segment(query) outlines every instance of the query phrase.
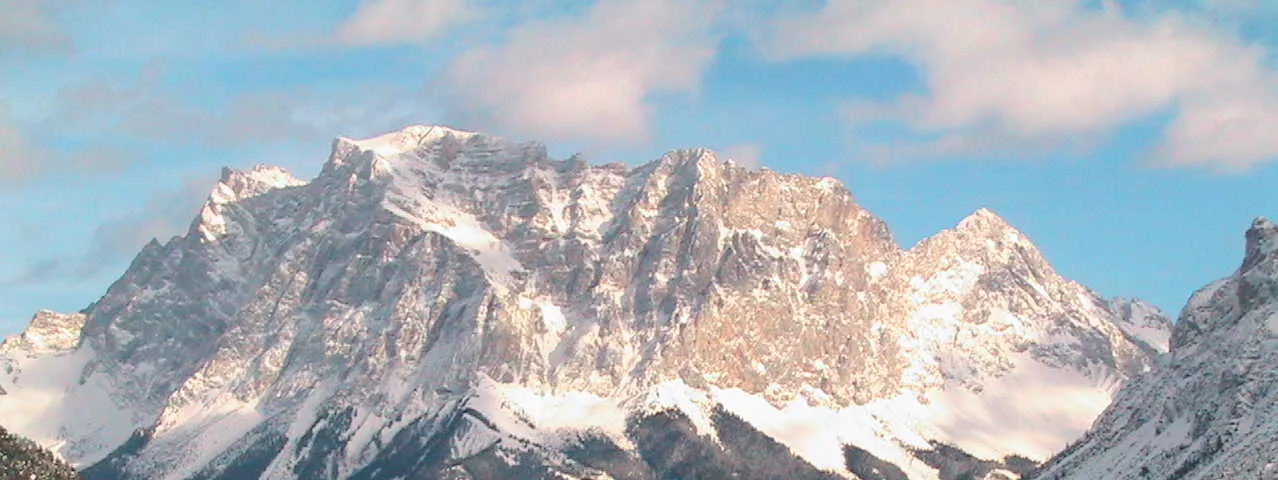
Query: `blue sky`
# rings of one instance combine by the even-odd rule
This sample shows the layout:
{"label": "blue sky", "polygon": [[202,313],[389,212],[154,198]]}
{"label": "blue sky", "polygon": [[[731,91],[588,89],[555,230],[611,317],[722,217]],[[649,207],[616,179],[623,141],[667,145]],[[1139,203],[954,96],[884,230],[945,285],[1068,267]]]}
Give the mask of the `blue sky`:
{"label": "blue sky", "polygon": [[222,166],[283,165],[304,178],[316,173],[334,136],[367,137],[413,123],[439,123],[545,142],[560,157],[582,150],[591,161],[643,163],[672,148],[707,146],[775,170],[838,177],[873,212],[886,219],[906,247],[983,207],[994,209],[1036,241],[1060,272],[1109,296],[1138,296],[1176,313],[1191,291],[1231,271],[1241,259],[1242,232],[1255,215],[1277,215],[1278,103],[1278,7],[1260,0],[1096,1],[1070,0],[842,0],[787,2],[776,0],[620,0],[572,1],[420,0],[183,2],[10,0],[0,21],[0,241],[0,335],[16,332],[38,308],[77,311],[98,297],[148,239],[183,233]]}

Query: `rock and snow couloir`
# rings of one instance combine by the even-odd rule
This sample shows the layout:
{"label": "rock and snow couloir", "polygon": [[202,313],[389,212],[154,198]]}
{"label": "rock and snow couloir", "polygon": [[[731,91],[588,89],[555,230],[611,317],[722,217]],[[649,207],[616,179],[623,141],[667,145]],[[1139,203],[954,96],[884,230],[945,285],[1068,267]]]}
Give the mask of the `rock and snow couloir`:
{"label": "rock and snow couloir", "polygon": [[1278,479],[1278,262],[1278,226],[1263,218],[1256,220],[1246,234],[1246,252],[1241,266],[1233,275],[1210,284],[1192,295],[1171,334],[1171,350],[1158,369],[1127,385],[1086,436],[1044,466],[1042,479]]}
{"label": "rock and snow couloir", "polygon": [[1026,236],[986,209],[906,251],[837,181],[739,167],[707,150],[679,150],[638,168],[549,159],[543,146],[441,127],[417,126],[369,140],[338,139],[319,177],[306,183],[273,166],[224,173],[185,236],[148,244],[102,298],[76,315],[40,312],[27,332],[0,345],[0,423],[49,447],[96,478],[495,478],[503,476],[649,478],[741,475],[746,478],[952,478],[1028,469],[1026,461],[1001,462],[1008,455],[1043,460],[1086,430],[1120,384],[1153,366],[1169,322],[1136,301],[1108,301],[1057,274]]}

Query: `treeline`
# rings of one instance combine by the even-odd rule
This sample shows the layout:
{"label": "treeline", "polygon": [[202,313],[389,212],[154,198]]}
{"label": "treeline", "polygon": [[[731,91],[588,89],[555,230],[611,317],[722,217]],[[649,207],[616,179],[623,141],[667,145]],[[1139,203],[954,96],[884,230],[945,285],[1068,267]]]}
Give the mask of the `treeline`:
{"label": "treeline", "polygon": [[83,478],[75,469],[32,441],[14,434],[0,427],[0,480],[79,480]]}

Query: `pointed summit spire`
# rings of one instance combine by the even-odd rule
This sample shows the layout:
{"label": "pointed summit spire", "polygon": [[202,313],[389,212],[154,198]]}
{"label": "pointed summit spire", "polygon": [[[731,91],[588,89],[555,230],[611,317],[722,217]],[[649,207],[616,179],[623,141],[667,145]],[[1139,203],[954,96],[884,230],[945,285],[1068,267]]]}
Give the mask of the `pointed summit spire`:
{"label": "pointed summit spire", "polygon": [[209,199],[222,202],[251,197],[275,189],[302,185],[306,182],[295,177],[287,170],[281,167],[265,165],[258,165],[249,170],[238,170],[223,166],[218,184],[214,187]]}
{"label": "pointed summit spire", "polygon": [[1247,271],[1269,256],[1274,250],[1278,250],[1278,226],[1264,216],[1255,218],[1245,235],[1246,241],[1246,254],[1240,271]]}
{"label": "pointed summit spire", "polygon": [[959,222],[954,230],[980,235],[994,235],[1010,233],[1020,235],[1020,232],[1003,218],[993,211],[987,208],[980,208]]}
{"label": "pointed summit spire", "polygon": [[446,138],[451,137],[462,140],[477,136],[482,134],[476,132],[457,129],[442,125],[411,125],[400,130],[370,138],[359,140],[339,137],[338,142],[344,142],[364,150],[372,151],[385,156],[395,155],[441,141]]}

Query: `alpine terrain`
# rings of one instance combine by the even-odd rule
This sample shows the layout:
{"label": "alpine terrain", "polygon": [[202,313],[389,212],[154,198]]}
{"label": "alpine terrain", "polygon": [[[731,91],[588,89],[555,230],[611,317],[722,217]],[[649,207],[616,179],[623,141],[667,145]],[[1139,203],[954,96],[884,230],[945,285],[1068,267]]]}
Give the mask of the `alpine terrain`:
{"label": "alpine terrain", "polygon": [[1246,254],[1236,273],[1205,287],[1192,295],[1172,333],[1170,355],[1164,358],[1162,366],[1125,387],[1087,435],[1047,464],[1040,478],[1185,479],[1278,479],[1278,378],[1278,305],[1278,226],[1263,218],[1256,220],[1246,234]]}
{"label": "alpine terrain", "polygon": [[[707,150],[678,150],[640,167],[548,158],[545,146],[441,127],[415,126],[370,140],[337,139],[319,176],[307,183],[274,166],[224,173],[185,235],[147,245],[105,295],[79,313],[37,312],[28,329],[0,345],[0,424],[51,449],[95,479],[710,478],[1014,479],[1083,434],[1126,381],[1151,369],[1166,346],[1168,320],[1137,300],[1107,300],[1056,273],[1029,239],[991,211],[982,210],[908,250],[837,181],[742,167]],[[1273,424],[1249,423],[1274,408],[1252,363],[1273,361],[1272,334],[1259,335],[1278,289],[1265,226],[1260,226],[1243,272],[1197,298],[1173,337],[1173,367],[1132,388],[1076,455],[1081,458],[1140,418],[1151,432],[1200,439],[1166,461],[1217,450],[1243,436],[1273,438]],[[1237,365],[1207,364],[1207,352],[1237,348]],[[1222,408],[1192,409],[1200,399],[1203,394]]]}

